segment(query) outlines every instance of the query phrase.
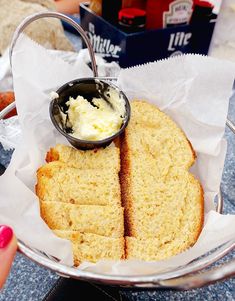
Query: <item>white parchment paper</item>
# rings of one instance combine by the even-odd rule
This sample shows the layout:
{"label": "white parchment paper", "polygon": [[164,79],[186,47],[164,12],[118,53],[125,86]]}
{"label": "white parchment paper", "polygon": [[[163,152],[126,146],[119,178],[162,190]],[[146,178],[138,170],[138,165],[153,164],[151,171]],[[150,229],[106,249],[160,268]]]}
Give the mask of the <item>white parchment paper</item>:
{"label": "white parchment paper", "polygon": [[[213,200],[219,189],[226,151],[226,143],[223,139],[229,99],[235,74],[235,65],[227,62],[200,56],[186,55],[133,68],[122,70],[118,79],[119,85],[130,99],[145,99],[155,104],[169,115],[182,127],[197,153],[197,162],[191,170],[202,183],[205,193],[205,224],[197,243],[190,249],[185,252],[165,261],[148,263],[139,261],[102,261],[96,264],[84,263],[78,268],[104,273],[128,275],[147,274],[181,266],[225,242],[235,238],[235,216],[231,215],[224,216],[215,212]],[[73,65],[64,61],[22,35],[14,49],[13,62],[14,87],[18,114],[23,136],[13,155],[11,162],[6,172],[0,179],[0,224],[8,224],[13,227],[18,238],[30,246],[57,257],[64,263],[68,265],[72,265],[72,256],[70,242],[56,237],[50,230],[40,217],[38,200],[34,193],[37,168],[45,163],[45,154],[49,148],[59,142],[67,144],[66,140],[54,129],[49,117],[49,92],[55,90],[66,82],[78,78],[92,75],[83,60],[79,60]]]}

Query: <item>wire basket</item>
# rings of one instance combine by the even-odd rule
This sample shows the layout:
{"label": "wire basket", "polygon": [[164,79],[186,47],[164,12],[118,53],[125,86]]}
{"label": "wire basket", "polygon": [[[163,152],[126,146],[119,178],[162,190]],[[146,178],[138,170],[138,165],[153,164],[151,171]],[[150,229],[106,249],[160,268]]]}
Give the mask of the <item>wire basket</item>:
{"label": "wire basket", "polygon": [[[235,260],[212,269],[197,273],[223,257],[235,248],[235,240],[230,241],[202,256],[196,259],[184,266],[166,272],[148,275],[132,276],[128,276],[110,275],[80,270],[74,267],[67,266],[62,264],[55,258],[39,250],[32,248],[19,239],[18,244],[18,250],[30,259],[41,265],[54,271],[63,277],[72,278],[109,285],[117,285],[127,287],[150,288],[162,288],[183,290],[197,288],[221,280],[231,277],[235,275]],[[62,14],[54,12],[44,12],[35,14],[28,17],[19,25],[14,34],[10,50],[10,63],[12,56],[13,50],[20,33],[32,22],[38,19],[49,17],[60,19],[67,22],[74,27],[84,40],[89,50],[94,77],[102,79],[98,76],[94,52],[91,45],[83,29],[75,22],[70,18]],[[15,108],[15,103],[12,103],[0,112],[0,119],[4,118],[9,112]],[[219,191],[217,202],[217,212],[222,213],[223,205],[222,193]],[[226,126],[235,134],[235,125],[227,118]],[[113,78],[101,78],[104,79],[112,80]]]}

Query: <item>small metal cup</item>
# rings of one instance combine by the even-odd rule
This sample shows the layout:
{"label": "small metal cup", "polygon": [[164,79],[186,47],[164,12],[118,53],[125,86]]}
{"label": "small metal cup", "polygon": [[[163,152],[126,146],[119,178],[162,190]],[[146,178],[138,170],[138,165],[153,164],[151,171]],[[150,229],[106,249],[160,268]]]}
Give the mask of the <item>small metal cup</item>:
{"label": "small metal cup", "polygon": [[[52,100],[49,109],[50,115],[52,122],[57,130],[68,140],[71,145],[78,149],[84,149],[82,150],[92,149],[100,147],[104,147],[108,145],[117,137],[123,132],[129,122],[131,109],[128,99],[124,93],[117,87],[111,83],[104,81],[99,80],[95,78],[84,78],[82,79],[77,79],[69,82],[65,84],[56,91],[59,97]],[[70,134],[64,126],[63,121],[61,117],[61,112],[66,113],[68,109],[66,103],[69,99],[70,96],[76,99],[78,95],[82,96],[87,99],[91,99],[93,97],[97,97],[98,90],[97,83],[102,84],[105,90],[110,87],[118,91],[119,95],[124,99],[125,103],[125,114],[121,128],[117,132],[111,136],[101,140],[95,141],[84,140],[76,138],[70,135]]]}

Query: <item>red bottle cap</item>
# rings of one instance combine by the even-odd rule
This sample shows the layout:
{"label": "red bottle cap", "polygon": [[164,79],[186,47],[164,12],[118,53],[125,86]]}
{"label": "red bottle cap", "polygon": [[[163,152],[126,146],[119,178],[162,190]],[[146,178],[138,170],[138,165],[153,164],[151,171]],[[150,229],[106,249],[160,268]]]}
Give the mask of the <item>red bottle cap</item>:
{"label": "red bottle cap", "polygon": [[203,1],[197,0],[195,2],[195,6],[198,6],[208,8],[214,8],[214,6],[211,2],[207,1]]}
{"label": "red bottle cap", "polygon": [[138,8],[124,8],[119,11],[119,21],[123,23],[124,24],[132,26],[136,26],[140,25],[145,24],[146,20],[146,11]]}

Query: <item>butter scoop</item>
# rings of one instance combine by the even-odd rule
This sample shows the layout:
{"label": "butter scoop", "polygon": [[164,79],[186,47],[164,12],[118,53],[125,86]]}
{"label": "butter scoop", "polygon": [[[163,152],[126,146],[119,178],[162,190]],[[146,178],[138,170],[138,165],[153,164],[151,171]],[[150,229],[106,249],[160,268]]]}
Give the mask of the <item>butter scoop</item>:
{"label": "butter scoop", "polygon": [[67,123],[72,130],[71,135],[76,138],[94,141],[101,140],[109,137],[113,135],[118,132],[122,125],[123,121],[125,117],[125,101],[114,88],[110,88],[106,94],[106,99],[101,96],[100,98],[94,97],[89,101],[82,96],[78,95],[76,99],[70,97],[69,100],[66,104],[69,107],[67,113],[68,118]]}
{"label": "butter scoop", "polygon": [[77,148],[84,149],[90,149],[101,146],[105,146],[111,143],[113,139],[114,139],[121,134],[128,123],[130,116],[130,104],[125,94],[117,87],[111,83],[99,80],[95,78],[88,78],[86,79],[74,80],[61,87],[56,93],[58,94],[58,98],[52,100],[50,107],[50,114],[52,122],[60,133],[64,135],[71,144]]}

